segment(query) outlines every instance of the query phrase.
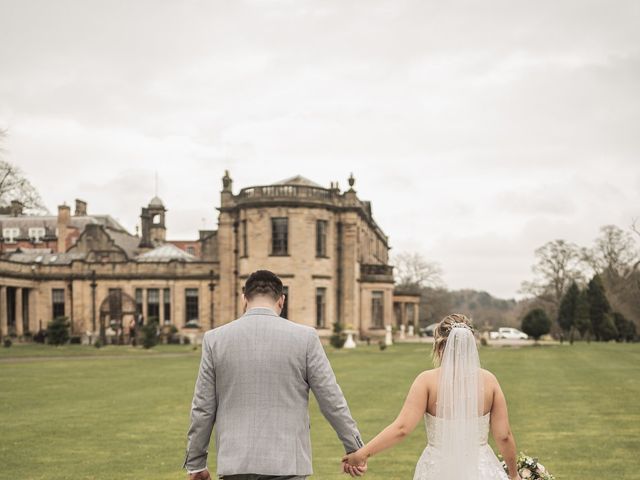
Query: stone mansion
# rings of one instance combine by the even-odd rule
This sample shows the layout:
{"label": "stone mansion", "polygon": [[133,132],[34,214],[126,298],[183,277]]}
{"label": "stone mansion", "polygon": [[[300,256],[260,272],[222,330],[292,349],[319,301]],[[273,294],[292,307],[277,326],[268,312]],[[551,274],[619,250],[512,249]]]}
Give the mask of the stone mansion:
{"label": "stone mansion", "polygon": [[0,210],[0,335],[26,338],[43,328],[54,318],[62,316],[69,318],[72,336],[93,337],[109,326],[124,333],[133,320],[139,324],[154,319],[164,326],[204,331],[233,320],[242,314],[242,285],[249,274],[256,269],[270,269],[281,277],[285,286],[286,300],[283,316],[297,322],[316,327],[324,337],[329,335],[334,321],[365,336],[381,336],[386,325],[418,325],[419,295],[394,292],[393,268],[389,263],[389,240],[372,215],[371,203],[357,197],[353,175],[349,179],[349,190],[341,191],[335,183],[326,188],[299,176],[268,185],[246,187],[234,194],[231,176],[226,171],[222,183],[217,230],[200,230],[197,240],[167,240],[167,208],[156,195],[140,213],[140,232],[133,235],[109,215],[90,214],[84,201],[76,200],[74,213],[67,205],[59,205],[57,215],[26,215],[17,200]]}

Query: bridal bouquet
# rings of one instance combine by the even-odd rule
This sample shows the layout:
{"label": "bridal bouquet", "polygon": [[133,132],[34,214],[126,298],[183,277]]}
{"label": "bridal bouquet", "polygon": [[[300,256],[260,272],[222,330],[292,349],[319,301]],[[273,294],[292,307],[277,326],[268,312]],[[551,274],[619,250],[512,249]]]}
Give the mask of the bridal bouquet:
{"label": "bridal bouquet", "polygon": [[[527,455],[522,452],[521,451],[517,458],[517,466],[520,477],[524,480],[554,480],[555,478],[542,464],[538,462],[538,459]],[[503,460],[502,465],[506,472],[508,473],[506,464]]]}

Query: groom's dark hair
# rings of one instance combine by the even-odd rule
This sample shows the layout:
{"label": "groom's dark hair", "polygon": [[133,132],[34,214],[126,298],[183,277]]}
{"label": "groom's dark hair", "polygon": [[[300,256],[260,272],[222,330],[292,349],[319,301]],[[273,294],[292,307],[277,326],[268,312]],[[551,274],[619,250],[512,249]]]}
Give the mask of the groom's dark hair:
{"label": "groom's dark hair", "polygon": [[246,299],[250,300],[258,295],[262,295],[271,297],[276,301],[283,295],[283,284],[279,277],[270,271],[266,270],[258,270],[250,274],[244,285],[243,293]]}

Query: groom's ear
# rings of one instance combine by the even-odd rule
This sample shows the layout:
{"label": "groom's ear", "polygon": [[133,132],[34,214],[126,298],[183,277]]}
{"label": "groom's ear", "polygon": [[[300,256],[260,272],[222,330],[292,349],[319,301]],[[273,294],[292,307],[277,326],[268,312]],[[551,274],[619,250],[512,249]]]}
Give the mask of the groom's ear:
{"label": "groom's ear", "polygon": [[248,306],[248,301],[246,297],[243,292],[242,297],[243,311],[247,312],[246,311]]}

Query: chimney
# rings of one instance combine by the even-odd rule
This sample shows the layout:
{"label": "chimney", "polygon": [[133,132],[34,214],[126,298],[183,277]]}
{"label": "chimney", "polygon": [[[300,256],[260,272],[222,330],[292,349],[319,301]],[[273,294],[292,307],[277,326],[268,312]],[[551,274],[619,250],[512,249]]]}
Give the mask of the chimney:
{"label": "chimney", "polygon": [[87,214],[87,202],[84,201],[76,198],[75,203],[75,210],[74,215],[77,216],[86,216]]}
{"label": "chimney", "polygon": [[16,199],[11,201],[10,211],[11,215],[15,217],[19,216],[23,214],[23,209],[24,205],[21,201]]}
{"label": "chimney", "polygon": [[57,230],[57,252],[61,253],[66,251],[66,244],[68,227],[70,223],[70,207],[64,204],[59,206],[58,207]]}

